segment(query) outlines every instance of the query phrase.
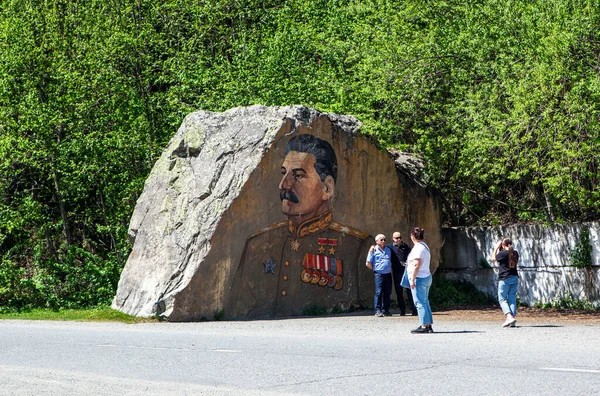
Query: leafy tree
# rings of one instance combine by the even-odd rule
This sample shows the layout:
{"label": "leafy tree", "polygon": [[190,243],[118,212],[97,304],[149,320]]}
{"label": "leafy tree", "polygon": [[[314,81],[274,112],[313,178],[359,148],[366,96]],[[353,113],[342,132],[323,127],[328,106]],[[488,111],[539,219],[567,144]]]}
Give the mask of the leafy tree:
{"label": "leafy tree", "polygon": [[192,2],[180,0],[2,0],[0,8],[0,308],[20,309],[32,306],[73,307],[109,303],[130,248],[126,236],[129,218],[151,166],[186,114],[199,108],[216,111],[257,103],[272,105],[305,104],[322,110],[356,115],[363,123],[363,130],[379,139],[384,146],[410,151],[424,160],[429,183],[443,192],[444,222],[449,225],[493,224],[520,221],[598,220],[600,207],[597,151],[600,145],[600,4],[582,0],[489,1],[289,0],[211,0]]}

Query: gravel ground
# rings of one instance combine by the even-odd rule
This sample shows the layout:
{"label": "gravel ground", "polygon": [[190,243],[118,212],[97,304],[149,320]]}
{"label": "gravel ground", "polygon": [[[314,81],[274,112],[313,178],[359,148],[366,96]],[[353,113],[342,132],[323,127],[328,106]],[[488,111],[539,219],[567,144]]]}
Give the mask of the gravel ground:
{"label": "gravel ground", "polygon": [[[586,321],[591,324],[600,324],[600,311],[596,312],[585,312],[573,310],[559,309],[547,309],[525,308],[518,308],[517,313],[518,319],[526,319],[532,321],[540,320],[554,322]],[[500,308],[489,308],[465,309],[442,311],[435,312],[435,316],[442,316],[446,319],[451,320],[461,320],[468,319],[474,321],[503,321],[504,319]]]}

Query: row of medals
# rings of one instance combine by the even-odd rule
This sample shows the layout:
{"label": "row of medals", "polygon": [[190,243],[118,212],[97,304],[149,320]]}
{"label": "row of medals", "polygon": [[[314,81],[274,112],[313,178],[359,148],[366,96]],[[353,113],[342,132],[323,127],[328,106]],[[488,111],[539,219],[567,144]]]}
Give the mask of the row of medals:
{"label": "row of medals", "polygon": [[[343,285],[343,279],[339,275],[335,275],[331,273],[326,271],[313,268],[308,269],[304,269],[301,273],[301,278],[303,282],[321,286],[323,287],[327,286],[332,288],[335,290],[340,290]],[[319,253],[324,253],[324,246],[320,246]],[[330,250],[330,254],[334,255],[335,251],[332,246]]]}
{"label": "row of medals", "polygon": [[304,269],[301,274],[301,278],[303,282],[307,283],[316,284],[323,287],[327,286],[332,288],[335,290],[339,290],[343,287],[343,282],[342,278],[338,275],[334,275],[323,270],[311,268],[312,269]]}
{"label": "row of medals", "polygon": [[[341,277],[333,274],[326,271],[313,268],[305,269],[301,272],[301,280],[305,283],[317,284],[323,287],[327,286],[332,288],[335,290],[340,290],[343,285],[343,281]],[[299,248],[300,244],[297,239],[290,243],[291,250],[297,252]],[[325,246],[320,244],[319,253],[324,253]],[[332,246],[329,253],[333,255],[335,251]]]}

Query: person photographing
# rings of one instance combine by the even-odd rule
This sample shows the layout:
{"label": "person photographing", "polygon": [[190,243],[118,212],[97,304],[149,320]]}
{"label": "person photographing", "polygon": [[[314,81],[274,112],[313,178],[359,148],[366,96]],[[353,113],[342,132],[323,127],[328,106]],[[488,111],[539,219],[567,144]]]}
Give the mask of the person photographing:
{"label": "person photographing", "polygon": [[492,259],[498,263],[499,272],[498,295],[499,303],[506,318],[503,327],[515,327],[516,323],[516,314],[517,304],[516,297],[519,285],[519,278],[517,270],[517,263],[519,259],[519,253],[513,248],[513,244],[512,240],[508,238],[504,238],[499,242],[494,251]]}

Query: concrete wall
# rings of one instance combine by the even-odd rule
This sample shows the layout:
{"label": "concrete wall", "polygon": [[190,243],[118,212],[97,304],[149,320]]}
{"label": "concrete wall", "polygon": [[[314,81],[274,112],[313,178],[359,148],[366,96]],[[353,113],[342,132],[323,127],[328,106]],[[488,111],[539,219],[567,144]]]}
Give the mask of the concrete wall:
{"label": "concrete wall", "polygon": [[[499,240],[503,237],[511,238],[520,255],[518,266],[521,280],[518,294],[520,301],[529,304],[536,302],[548,302],[554,299],[570,295],[578,299],[587,299],[600,306],[600,223],[569,223],[548,226],[540,225],[514,225],[493,227],[453,228],[445,228],[442,233],[445,241],[441,253],[441,262],[438,270],[449,280],[464,280],[474,284],[478,290],[492,295],[497,295],[497,264],[492,261],[492,254]],[[592,268],[584,269],[575,268],[571,263],[571,252],[580,240],[581,233],[584,228],[589,229],[590,244],[592,248]]]}

